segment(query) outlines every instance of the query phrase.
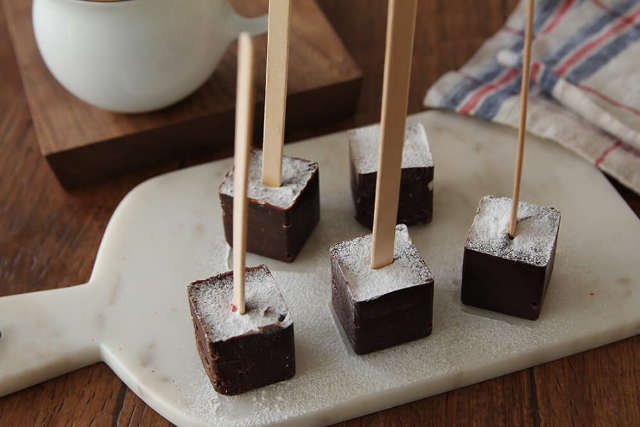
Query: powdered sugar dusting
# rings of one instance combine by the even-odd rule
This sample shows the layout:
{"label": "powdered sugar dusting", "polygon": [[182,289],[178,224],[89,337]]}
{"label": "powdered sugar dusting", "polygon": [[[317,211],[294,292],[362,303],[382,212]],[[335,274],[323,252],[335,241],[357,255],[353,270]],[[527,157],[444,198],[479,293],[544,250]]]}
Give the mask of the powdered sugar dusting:
{"label": "powdered sugar dusting", "polygon": [[275,324],[285,328],[291,324],[292,320],[281,294],[270,272],[266,266],[262,265],[255,268],[248,269],[245,278],[245,290],[246,312],[243,316],[233,311],[231,306],[233,295],[233,276],[231,272],[189,285],[188,292],[195,302],[197,310],[203,320],[205,331],[212,341],[226,340],[233,337],[252,332],[257,332],[263,327]]}
{"label": "powdered sugar dusting", "polygon": [[551,207],[538,206],[527,202],[519,202],[517,232],[514,239],[509,239],[508,230],[512,199],[504,197],[484,196],[481,201],[467,240],[466,247],[479,252],[511,260],[524,262],[538,266],[546,266],[550,260],[558,232],[560,220],[560,212]]}
{"label": "powdered sugar dusting", "polygon": [[370,265],[372,236],[371,234],[340,243],[330,248],[330,254],[337,259],[342,270],[348,282],[354,300],[359,301],[371,300],[391,292],[432,281],[433,277],[431,272],[424,262],[419,252],[410,239],[406,225],[401,224],[396,226],[394,256],[393,263],[380,269],[372,269]]}
{"label": "powdered sugar dusting", "polygon": [[[377,172],[378,166],[378,157],[380,137],[380,124],[373,125],[352,130],[348,133],[351,157],[357,172],[361,174]],[[433,161],[425,129],[423,125],[419,123],[418,124],[408,125],[405,129],[405,138],[403,148],[402,168],[433,167]]]}
{"label": "powdered sugar dusting", "polygon": [[[282,165],[282,185],[278,187],[265,186],[262,182],[262,150],[252,150],[249,163],[248,192],[248,197],[261,204],[267,204],[278,207],[283,209],[287,209],[292,206],[311,178],[314,172],[318,170],[318,163],[298,158],[283,156]],[[233,171],[229,171],[226,175],[220,187],[220,193],[233,197]]]}

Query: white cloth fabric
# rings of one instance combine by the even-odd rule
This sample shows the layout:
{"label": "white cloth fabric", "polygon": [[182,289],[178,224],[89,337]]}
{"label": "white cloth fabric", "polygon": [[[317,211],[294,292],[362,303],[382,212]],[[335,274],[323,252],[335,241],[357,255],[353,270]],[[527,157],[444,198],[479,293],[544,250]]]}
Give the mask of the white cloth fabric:
{"label": "white cloth fabric", "polygon": [[[555,141],[580,155],[640,195],[640,0],[537,0],[532,51],[531,84],[528,112],[527,131]],[[522,48],[525,19],[522,1],[502,29],[485,43],[469,62],[459,70],[446,73],[427,91],[424,106],[447,109],[514,127],[518,127]]]}

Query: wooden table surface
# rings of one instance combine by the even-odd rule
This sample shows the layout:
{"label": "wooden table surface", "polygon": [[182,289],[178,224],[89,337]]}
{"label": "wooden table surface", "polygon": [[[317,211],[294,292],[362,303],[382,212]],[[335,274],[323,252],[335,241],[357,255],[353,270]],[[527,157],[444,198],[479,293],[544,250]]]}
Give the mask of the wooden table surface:
{"label": "wooden table surface", "polygon": [[[123,196],[137,184],[154,175],[211,159],[194,158],[131,174],[107,182],[71,192],[62,189],[39,152],[6,26],[4,12],[0,10],[0,238],[0,296],[82,283],[88,280],[102,234],[113,211]],[[640,336],[614,344],[344,423],[348,425],[615,425],[640,425]],[[0,426],[63,425],[167,425],[167,421],[148,407],[114,375],[106,365],[100,363],[0,399]],[[419,111],[425,90],[444,72],[462,65],[484,41],[498,29],[517,0],[421,0],[419,7],[409,112]],[[320,0],[321,6],[364,71],[362,95],[356,115],[352,119],[326,127],[297,131],[287,136],[290,141],[370,123],[379,120],[386,4],[385,0]],[[636,213],[640,216],[640,198],[616,184],[617,189]],[[218,150],[216,157],[228,155],[230,148]]]}

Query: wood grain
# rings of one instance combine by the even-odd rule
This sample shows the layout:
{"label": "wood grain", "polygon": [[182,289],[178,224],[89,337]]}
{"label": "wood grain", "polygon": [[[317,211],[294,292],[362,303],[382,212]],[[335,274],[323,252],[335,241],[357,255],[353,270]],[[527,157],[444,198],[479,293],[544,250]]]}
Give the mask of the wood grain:
{"label": "wood grain", "polygon": [[640,354],[640,336],[629,340],[609,345],[594,351],[584,353],[533,368],[534,376],[536,380],[536,400],[538,405],[541,425],[638,425],[640,421]]}
{"label": "wood grain", "polygon": [[408,98],[416,20],[417,0],[389,0],[388,4],[381,116],[380,123],[380,135],[374,216],[372,236],[371,261],[371,268],[376,269],[383,268],[393,262],[395,237],[400,187],[402,155],[408,104]]}
{"label": "wood grain", "polygon": [[247,185],[249,173],[249,157],[253,127],[254,101],[254,47],[251,38],[248,34],[242,33],[239,38],[238,71],[236,105],[234,162],[233,185],[233,280],[234,302],[240,315],[246,313],[245,299],[245,263],[247,240],[248,201],[247,194]]}
{"label": "wood grain", "polygon": [[510,238],[514,238],[516,235],[519,198],[526,131],[527,115],[528,96],[530,81],[531,50],[535,8],[534,7],[534,0],[527,0],[525,34],[523,51],[520,102],[519,124],[518,131],[517,147],[514,171],[514,177],[512,201],[508,231]]}
{"label": "wood grain", "polygon": [[269,0],[269,11],[265,95],[263,151],[262,166],[262,182],[267,186],[279,187],[282,183],[282,161],[286,112],[286,102],[290,38],[291,0]]}
{"label": "wood grain", "polygon": [[[135,168],[188,156],[192,153],[213,152],[218,146],[232,144],[237,44],[233,43],[206,84],[186,99],[172,106],[153,113],[128,115],[110,113],[87,105],[66,91],[47,70],[36,46],[31,23],[31,2],[24,0],[3,0],[40,148],[62,184],[69,187],[85,184]],[[361,72],[330,25],[314,0],[297,0],[292,9],[290,72],[288,104],[291,112],[287,122],[289,129],[304,126],[314,126],[346,117],[353,112],[359,92]],[[265,81],[266,34],[256,37],[256,61],[257,101],[256,139],[260,141]],[[267,0],[234,0],[234,6],[244,15],[257,16],[267,11]]]}
{"label": "wood grain", "polygon": [[[123,196],[138,183],[151,176],[210,159],[231,154],[231,146],[221,146],[216,153],[172,162],[164,166],[128,174],[101,184],[68,193],[62,190],[39,151],[3,13],[0,9],[0,171],[0,296],[87,282],[102,234],[113,211]],[[640,418],[640,337],[635,337],[608,346],[340,424],[344,426],[432,425],[491,426],[637,425]],[[170,424],[148,407],[103,364],[98,364],[0,399],[0,425],[15,426],[51,425],[104,426],[154,425],[165,426]],[[515,5],[515,0],[486,0],[480,8],[476,0],[419,0],[418,14],[409,108],[410,113],[419,111],[425,90],[441,73],[464,64],[485,39],[495,32]],[[295,140],[379,121],[387,2],[383,0],[320,0],[320,4],[358,63],[364,70],[363,89],[355,117],[327,125],[290,131],[287,139]],[[640,197],[611,181],[636,214],[640,215]]]}

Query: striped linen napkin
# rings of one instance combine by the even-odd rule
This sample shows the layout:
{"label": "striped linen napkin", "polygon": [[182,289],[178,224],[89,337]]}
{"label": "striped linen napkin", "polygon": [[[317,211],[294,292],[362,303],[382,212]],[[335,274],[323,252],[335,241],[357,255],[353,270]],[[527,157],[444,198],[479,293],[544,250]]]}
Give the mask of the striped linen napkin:
{"label": "striped linen napkin", "polygon": [[[536,5],[532,51],[531,82],[527,128],[533,134],[553,140],[574,151],[640,195],[640,0],[537,0]],[[446,73],[428,90],[423,104],[428,107],[447,109],[514,127],[518,127],[519,99],[525,14],[524,2],[521,2],[502,29],[485,43],[469,62],[459,70]]]}

